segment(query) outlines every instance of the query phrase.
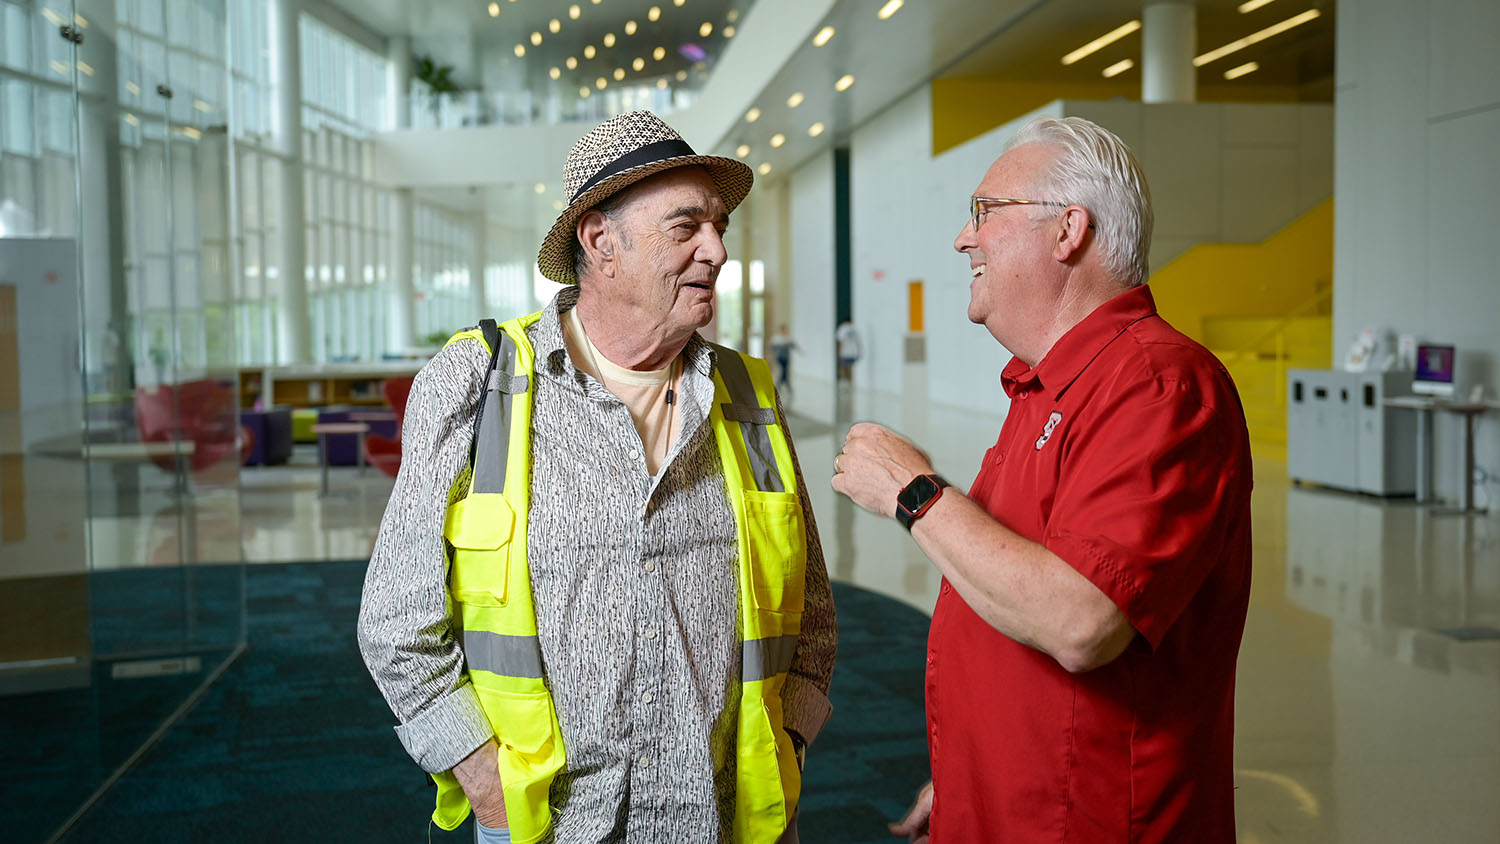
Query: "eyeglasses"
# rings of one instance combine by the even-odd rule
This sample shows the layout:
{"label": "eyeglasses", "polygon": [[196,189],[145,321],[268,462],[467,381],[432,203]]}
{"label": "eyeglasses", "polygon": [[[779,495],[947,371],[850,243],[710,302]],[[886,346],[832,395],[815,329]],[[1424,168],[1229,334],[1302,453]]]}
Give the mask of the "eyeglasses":
{"label": "eyeglasses", "polygon": [[[970,199],[970,220],[973,228],[976,233],[980,225],[982,215],[991,210],[983,206],[987,205],[999,206],[1020,205],[1034,205],[1067,208],[1070,204],[1053,201],[974,196]],[[1090,221],[1089,228],[1094,228],[1094,224]]]}

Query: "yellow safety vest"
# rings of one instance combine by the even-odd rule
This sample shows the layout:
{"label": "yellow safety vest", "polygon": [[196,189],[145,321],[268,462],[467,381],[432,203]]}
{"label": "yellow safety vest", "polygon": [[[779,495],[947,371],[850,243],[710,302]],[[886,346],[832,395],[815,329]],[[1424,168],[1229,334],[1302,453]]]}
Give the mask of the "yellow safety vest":
{"label": "yellow safety vest", "polygon": [[[492,356],[469,469],[454,482],[443,531],[452,548],[448,584],[470,677],[499,744],[498,765],[514,844],[531,844],[545,836],[551,824],[550,785],[566,760],[556,709],[545,682],[529,570],[527,531],[531,477],[530,441],[535,353],[524,330],[541,318],[539,312],[500,325],[494,350],[481,328],[458,333],[448,343],[477,339]],[[735,844],[771,844],[788,832],[800,796],[801,771],[783,721],[781,692],[799,640],[806,560],[804,517],[789,446],[776,414],[773,382],[766,362],[718,346],[711,421],[720,453],[727,492],[738,523],[738,584],[742,658],[737,747],[737,791],[733,829]],[[449,772],[434,776],[438,789],[434,823],[454,830],[469,815],[470,805],[455,777]]]}

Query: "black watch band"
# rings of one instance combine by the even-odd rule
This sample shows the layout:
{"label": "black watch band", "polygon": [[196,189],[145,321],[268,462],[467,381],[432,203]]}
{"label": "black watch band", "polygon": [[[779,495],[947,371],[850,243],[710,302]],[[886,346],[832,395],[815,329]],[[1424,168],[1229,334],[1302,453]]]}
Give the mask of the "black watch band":
{"label": "black watch band", "polygon": [[896,519],[910,532],[912,524],[925,513],[941,496],[942,490],[951,485],[944,479],[935,473],[915,476],[897,495]]}

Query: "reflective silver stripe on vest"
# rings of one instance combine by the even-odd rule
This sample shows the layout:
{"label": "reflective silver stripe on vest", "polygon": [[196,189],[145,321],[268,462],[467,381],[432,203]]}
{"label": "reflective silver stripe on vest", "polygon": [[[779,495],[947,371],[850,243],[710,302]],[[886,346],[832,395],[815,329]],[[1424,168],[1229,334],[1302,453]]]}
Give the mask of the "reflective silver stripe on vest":
{"label": "reflective silver stripe on vest", "polygon": [[502,493],[504,489],[512,420],[512,394],[526,391],[529,384],[527,377],[510,374],[517,352],[515,342],[504,330],[498,332],[499,340],[496,365],[487,384],[477,444],[471,493]]}
{"label": "reflective silver stripe on vest", "polygon": [[717,368],[732,401],[720,407],[727,421],[738,421],[744,437],[750,464],[752,478],[761,492],[786,492],[766,427],[777,422],[774,409],[761,407],[744,361],[736,351],[715,344]]}
{"label": "reflective silver stripe on vest", "polygon": [[742,682],[759,681],[789,671],[795,654],[799,639],[798,634],[785,636],[748,640],[742,643]]}
{"label": "reflective silver stripe on vest", "polygon": [[541,678],[543,674],[539,639],[535,636],[515,636],[477,630],[463,630],[463,643],[465,655],[470,670],[482,670],[506,676],[533,678]]}

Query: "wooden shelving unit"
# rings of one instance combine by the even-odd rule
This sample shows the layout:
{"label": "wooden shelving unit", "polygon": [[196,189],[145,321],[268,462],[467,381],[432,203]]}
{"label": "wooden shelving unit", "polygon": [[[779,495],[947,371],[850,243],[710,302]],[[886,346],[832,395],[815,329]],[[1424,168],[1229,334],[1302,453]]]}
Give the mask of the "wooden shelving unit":
{"label": "wooden shelving unit", "polygon": [[263,406],[283,405],[295,407],[316,407],[336,405],[363,406],[380,406],[385,403],[380,383],[387,378],[413,376],[420,368],[419,362],[404,362],[385,365],[343,365],[241,368],[240,377],[240,407],[252,407],[256,401],[264,398]]}

